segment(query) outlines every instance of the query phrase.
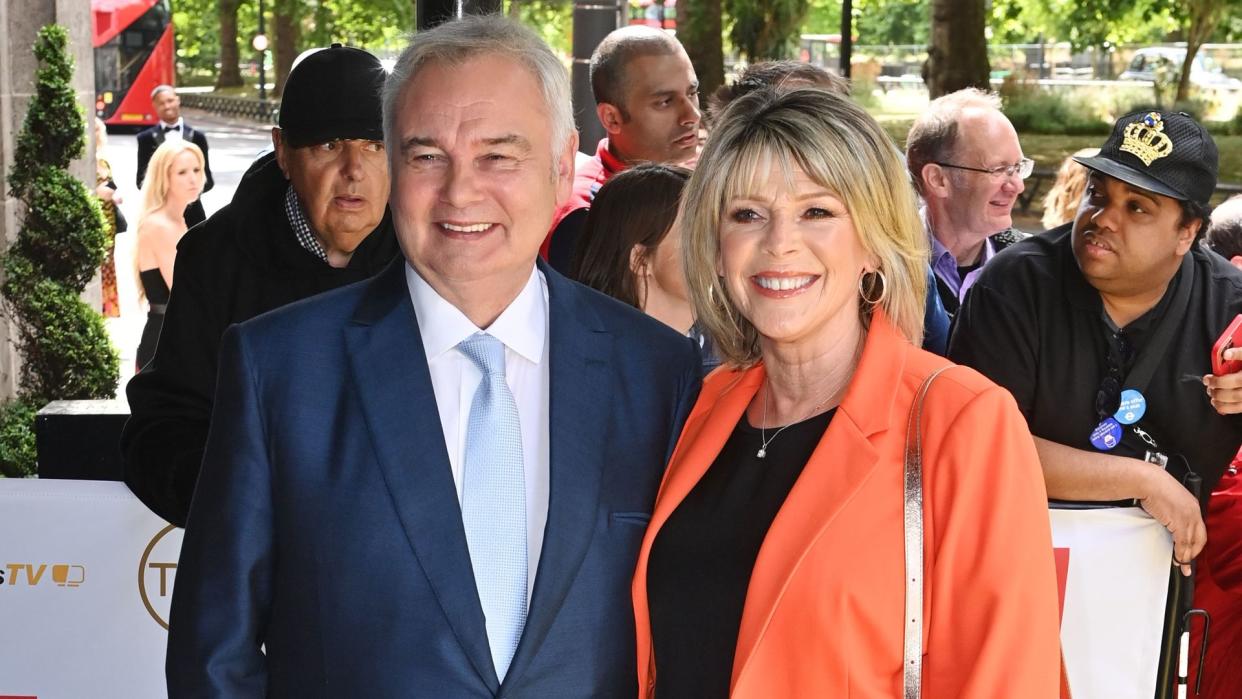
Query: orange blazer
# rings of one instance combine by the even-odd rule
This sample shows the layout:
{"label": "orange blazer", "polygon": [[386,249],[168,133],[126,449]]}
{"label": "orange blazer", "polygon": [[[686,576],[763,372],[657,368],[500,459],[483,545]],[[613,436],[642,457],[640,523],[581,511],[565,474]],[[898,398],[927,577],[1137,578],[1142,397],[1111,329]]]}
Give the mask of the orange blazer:
{"label": "orange blazer", "polygon": [[[731,696],[739,698],[805,697],[898,699],[902,694],[904,587],[903,468],[907,418],[916,389],[928,375],[948,361],[912,347],[878,311],[872,320],[858,368],[838,411],[774,520],[757,557],[746,596],[731,678]],[[1058,602],[1045,484],[1034,445],[1024,420],[1009,393],[967,367],[956,367],[940,375],[927,396],[924,409],[925,563],[923,696],[930,699],[1057,698],[1060,674]],[[652,645],[646,584],[651,545],[666,520],[711,465],[764,380],[765,370],[760,364],[747,370],[719,369],[707,378],[667,469],[642,546],[633,587],[637,629],[639,685],[649,697],[659,680]]]}

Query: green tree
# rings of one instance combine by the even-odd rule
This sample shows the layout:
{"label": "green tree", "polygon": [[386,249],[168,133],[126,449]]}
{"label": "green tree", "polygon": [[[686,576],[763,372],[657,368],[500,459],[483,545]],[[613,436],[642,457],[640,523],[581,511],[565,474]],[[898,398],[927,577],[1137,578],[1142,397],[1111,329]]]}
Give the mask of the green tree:
{"label": "green tree", "polygon": [[728,35],[734,47],[752,63],[767,59],[784,59],[794,55],[800,32],[808,12],[808,0],[723,0],[723,8],[733,22]]}
{"label": "green tree", "polygon": [[[20,231],[2,259],[6,279],[0,289],[5,314],[13,323],[16,336],[15,345],[23,360],[19,378],[19,405],[4,409],[3,418],[26,421],[37,407],[53,399],[109,398],[114,395],[119,374],[119,359],[106,334],[101,316],[79,298],[104,258],[107,244],[104,219],[98,203],[84,184],[68,172],[69,163],[83,154],[85,147],[85,121],[72,89],[73,62],[67,51],[67,31],[59,25],[49,25],[40,30],[33,52],[40,63],[35,92],[20,132],[9,177],[10,194],[22,203]],[[32,423],[0,426],[0,438],[8,440],[0,449],[0,455],[30,455],[23,431],[33,429]],[[0,463],[0,470],[13,476],[34,471],[34,462]]]}
{"label": "green tree", "polygon": [[244,85],[240,70],[240,60],[238,36],[238,13],[240,0],[219,0],[218,7],[220,68],[215,84],[216,89],[227,87],[238,87]]}
{"label": "green tree", "polygon": [[572,56],[572,31],[573,23],[571,0],[521,0],[516,9],[509,13],[516,12],[519,19],[538,33],[559,56]]}
{"label": "green tree", "polygon": [[706,106],[706,98],[724,83],[723,38],[723,10],[721,0],[679,0],[677,5],[678,19],[678,37],[688,54],[700,83],[701,106]]}
{"label": "green tree", "polygon": [[924,67],[924,79],[932,99],[966,87],[989,88],[989,68],[985,31],[986,15],[983,0],[933,0],[931,8],[931,32],[927,63]]}
{"label": "green tree", "polygon": [[304,9],[301,0],[274,0],[272,27],[274,38],[274,51],[275,83],[273,93],[278,96],[282,94],[285,82],[292,68],[293,63],[299,53],[299,46],[301,31],[300,19]]}
{"label": "green tree", "polygon": [[929,8],[928,0],[855,0],[853,25],[860,44],[873,45],[904,45],[927,44],[930,35]]}
{"label": "green tree", "polygon": [[[1077,50],[1090,46],[1160,41],[1174,36],[1187,43],[1187,53],[1178,75],[1176,100],[1181,101],[1189,97],[1190,75],[1195,57],[1203,44],[1231,17],[1242,7],[1242,0],[1035,0],[1031,4],[1051,35],[1071,42]],[[1009,5],[1018,0],[1000,0]]]}
{"label": "green tree", "polygon": [[1239,0],[1183,0],[1183,31],[1187,45],[1186,58],[1183,63],[1178,81],[1176,101],[1185,101],[1189,95],[1190,78],[1194,58],[1202,46],[1215,31],[1225,17],[1228,11],[1238,9],[1242,4]]}

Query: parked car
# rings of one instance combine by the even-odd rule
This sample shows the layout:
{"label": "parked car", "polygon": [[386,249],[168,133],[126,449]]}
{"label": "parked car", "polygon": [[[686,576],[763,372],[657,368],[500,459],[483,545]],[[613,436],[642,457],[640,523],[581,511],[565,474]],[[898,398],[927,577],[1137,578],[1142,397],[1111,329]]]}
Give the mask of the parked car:
{"label": "parked car", "polygon": [[[1127,69],[1118,77],[1122,80],[1156,81],[1158,73],[1162,73],[1160,80],[1171,83],[1177,80],[1186,55],[1186,49],[1177,47],[1150,47],[1139,49],[1134,55]],[[1193,60],[1190,78],[1191,84],[1201,88],[1230,89],[1242,88],[1242,81],[1227,75],[1207,57],[1198,52]]]}

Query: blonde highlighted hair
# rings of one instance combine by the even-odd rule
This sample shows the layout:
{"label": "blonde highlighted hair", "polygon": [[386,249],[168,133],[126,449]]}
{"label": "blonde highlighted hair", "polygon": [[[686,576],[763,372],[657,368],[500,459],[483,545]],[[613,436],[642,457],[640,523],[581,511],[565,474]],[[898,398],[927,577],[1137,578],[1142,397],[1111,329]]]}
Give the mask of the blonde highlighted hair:
{"label": "blonde highlighted hair", "polygon": [[205,181],[205,160],[201,149],[191,141],[182,139],[166,141],[160,145],[152,155],[144,179],[141,192],[142,209],[138,220],[140,220],[165,205],[173,162],[181,154],[188,151],[194,154],[200,168],[200,190]]}
{"label": "blonde highlighted hair", "polygon": [[790,182],[796,168],[845,203],[863,249],[877,261],[884,283],[881,288],[878,275],[867,275],[860,283],[869,299],[880,299],[875,305],[859,297],[857,308],[865,328],[877,304],[903,335],[915,345],[921,344],[927,287],[928,243],[900,152],[875,120],[848,98],[819,89],[799,89],[781,93],[768,88],[737,98],[719,118],[685,191],[682,206],[685,273],[698,324],[712,337],[723,360],[735,366],[749,366],[760,358],[759,332],[742,314],[716,272],[720,246],[719,229],[729,201],[767,173],[771,163],[778,163]]}
{"label": "blonde highlighted hair", "polygon": [[1055,181],[1044,199],[1044,212],[1041,222],[1045,229],[1051,229],[1073,220],[1076,214],[1087,183],[1088,169],[1073,159],[1077,157],[1092,157],[1099,154],[1099,148],[1086,148],[1066,157],[1059,168]]}

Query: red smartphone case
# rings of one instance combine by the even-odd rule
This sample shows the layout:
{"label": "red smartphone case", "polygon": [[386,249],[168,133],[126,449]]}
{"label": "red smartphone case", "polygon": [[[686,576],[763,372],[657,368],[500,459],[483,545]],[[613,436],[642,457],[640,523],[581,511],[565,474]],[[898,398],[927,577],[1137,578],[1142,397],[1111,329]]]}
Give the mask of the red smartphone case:
{"label": "red smartphone case", "polygon": [[1242,347],[1242,314],[1238,314],[1214,344],[1211,355],[1213,374],[1219,376],[1238,372],[1242,367],[1242,360],[1225,361],[1222,356],[1225,350],[1236,347]]}

